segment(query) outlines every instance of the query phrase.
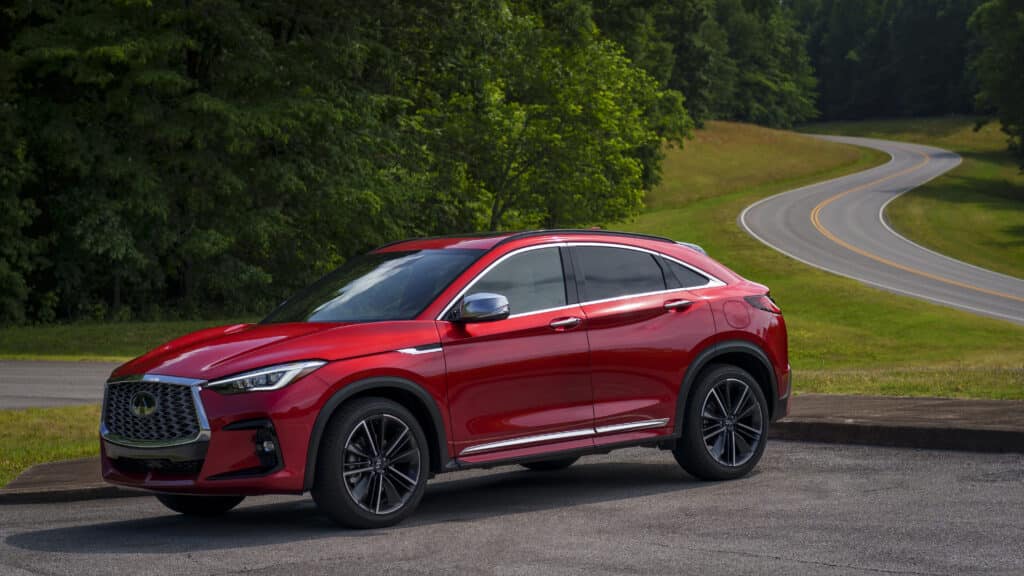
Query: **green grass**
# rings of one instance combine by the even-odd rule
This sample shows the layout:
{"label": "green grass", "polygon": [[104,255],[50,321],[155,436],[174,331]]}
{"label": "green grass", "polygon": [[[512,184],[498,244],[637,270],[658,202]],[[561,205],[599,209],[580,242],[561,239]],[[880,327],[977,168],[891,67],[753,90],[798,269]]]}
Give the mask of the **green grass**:
{"label": "green grass", "polygon": [[215,321],[136,322],[122,323],[84,323],[44,326],[0,328],[0,359],[125,361],[174,338],[206,327],[230,324],[252,320],[223,320]]}
{"label": "green grass", "polygon": [[91,456],[98,454],[98,425],[100,417],[100,405],[86,405],[69,407],[16,410],[0,410],[0,467],[0,487],[4,486],[24,470],[33,465],[46,462]]}
{"label": "green grass", "polygon": [[806,131],[872,137],[932,145],[957,152],[963,157],[963,163],[951,172],[896,199],[887,208],[886,217],[896,230],[918,243],[958,259],[1024,279],[1024,177],[1015,160],[1006,150],[1006,139],[996,123],[990,123],[978,131],[974,131],[975,119],[968,117],[943,117],[939,118],[885,120],[862,122],[813,124],[801,128]]}
{"label": "green grass", "polygon": [[[741,230],[735,220],[744,207],[760,198],[807,183],[857,171],[888,160],[876,152],[817,141],[803,135],[724,123],[709,123],[707,133],[727,132],[731,159],[716,158],[722,151],[704,142],[714,141],[705,133],[681,150],[668,150],[666,161],[666,183],[651,193],[650,210],[623,228],[695,242],[705,247],[709,253],[744,276],[767,285],[784,310],[790,336],[790,357],[795,370],[795,390],[815,392],[1024,399],[1024,328],[1007,322],[981,317],[885,292],[799,263],[764,246]],[[723,174],[716,182],[707,180],[730,165],[749,175],[764,169],[776,180],[749,185],[742,174]],[[782,161],[798,153],[805,164],[793,164],[788,171],[778,171]],[[733,164],[733,158],[744,158],[745,163]]]}

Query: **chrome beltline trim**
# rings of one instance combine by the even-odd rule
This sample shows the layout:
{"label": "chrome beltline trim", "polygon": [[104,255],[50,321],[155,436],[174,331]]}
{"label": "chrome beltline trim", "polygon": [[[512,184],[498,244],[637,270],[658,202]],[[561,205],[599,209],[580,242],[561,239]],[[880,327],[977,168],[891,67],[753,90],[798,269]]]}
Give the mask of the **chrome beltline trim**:
{"label": "chrome beltline trim", "polygon": [[[100,427],[101,438],[106,441],[123,446],[135,448],[163,448],[209,441],[211,434],[210,425],[200,395],[200,389],[206,380],[179,377],[156,374],[144,374],[140,375],[131,375],[110,380],[105,384]],[[113,385],[136,382],[150,382],[174,385],[189,386],[195,408],[199,426],[199,431],[195,437],[180,440],[168,441],[142,441],[126,439],[110,432],[106,425],[107,388]]]}
{"label": "chrome beltline trim", "polygon": [[470,446],[460,451],[459,456],[467,455],[479,452],[549,441],[569,439],[608,433],[629,431],[664,427],[670,422],[668,418],[648,420],[603,426],[595,428],[580,429],[562,432],[558,432],[527,436],[482,444]]}
{"label": "chrome beltline trim", "polygon": [[667,425],[669,421],[668,417],[663,419],[651,420],[602,426],[596,428],[596,432],[599,434],[637,430],[662,427]]}

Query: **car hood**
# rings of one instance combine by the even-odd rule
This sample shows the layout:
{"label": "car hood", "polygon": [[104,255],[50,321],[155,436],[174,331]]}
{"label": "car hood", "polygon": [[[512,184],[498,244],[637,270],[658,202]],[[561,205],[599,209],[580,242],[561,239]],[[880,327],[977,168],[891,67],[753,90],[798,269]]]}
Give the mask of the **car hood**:
{"label": "car hood", "polygon": [[211,328],[192,333],[162,345],[141,356],[122,365],[113,372],[113,378],[145,374],[155,374],[209,380],[277,364],[305,360],[321,360],[332,361],[387,352],[404,348],[439,343],[439,337],[433,321],[391,321],[367,323],[311,323],[241,324]]}

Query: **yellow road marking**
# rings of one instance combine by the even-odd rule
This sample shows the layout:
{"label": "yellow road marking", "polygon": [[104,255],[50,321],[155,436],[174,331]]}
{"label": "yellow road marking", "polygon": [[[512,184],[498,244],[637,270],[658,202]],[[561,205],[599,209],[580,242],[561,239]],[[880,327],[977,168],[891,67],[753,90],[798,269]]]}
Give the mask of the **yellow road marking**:
{"label": "yellow road marking", "polygon": [[820,213],[827,206],[833,202],[847,195],[876,185],[889,180],[918,170],[928,164],[932,158],[925,152],[911,151],[922,156],[922,161],[908,168],[898,172],[841,192],[828,198],[815,206],[811,213],[810,219],[814,227],[828,239],[845,248],[856,253],[889,266],[923,277],[951,285],[983,293],[1017,301],[1024,302],[1024,298],[1009,294],[1000,292],[942,277],[895,262],[852,245],[837,237],[820,223]]}

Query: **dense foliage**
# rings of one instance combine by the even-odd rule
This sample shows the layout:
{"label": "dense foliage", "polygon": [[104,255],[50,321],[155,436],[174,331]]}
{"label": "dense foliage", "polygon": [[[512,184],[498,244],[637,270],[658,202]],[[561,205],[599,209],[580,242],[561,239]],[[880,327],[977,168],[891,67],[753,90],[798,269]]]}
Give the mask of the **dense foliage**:
{"label": "dense foliage", "polygon": [[0,324],[93,318],[151,318],[252,312],[268,306],[358,251],[401,237],[492,229],[587,225],[620,220],[640,211],[645,193],[659,182],[663,146],[678,145],[705,119],[722,117],[784,128],[809,119],[963,112],[971,108],[977,71],[984,105],[998,111],[1020,151],[1021,0],[991,0],[973,20],[981,56],[970,68],[967,19],[982,0],[306,0],[294,3],[277,0],[80,0],[9,0],[0,11]]}
{"label": "dense foliage", "polygon": [[994,110],[1010,140],[1010,146],[1024,170],[1024,0],[990,0],[980,7],[969,22],[981,47],[974,63],[981,90],[978,94],[979,105],[985,110]]}
{"label": "dense foliage", "polygon": [[916,116],[971,112],[974,88],[967,64],[970,43],[967,21],[982,0],[794,0],[794,11],[808,37],[808,47],[820,85],[819,107],[824,119],[853,119],[889,116]]}
{"label": "dense foliage", "polygon": [[91,317],[157,317],[168,307],[186,315],[261,309],[353,254],[396,237],[491,228],[580,225],[624,218],[639,211],[645,189],[656,183],[662,142],[680,142],[691,126],[678,92],[663,88],[625,56],[621,47],[599,35],[584,2],[565,2],[536,11],[502,2],[250,2],[199,0],[154,3],[97,0],[73,3],[49,1],[17,2],[3,13],[0,55],[0,171],[3,217],[0,227],[0,322]]}

